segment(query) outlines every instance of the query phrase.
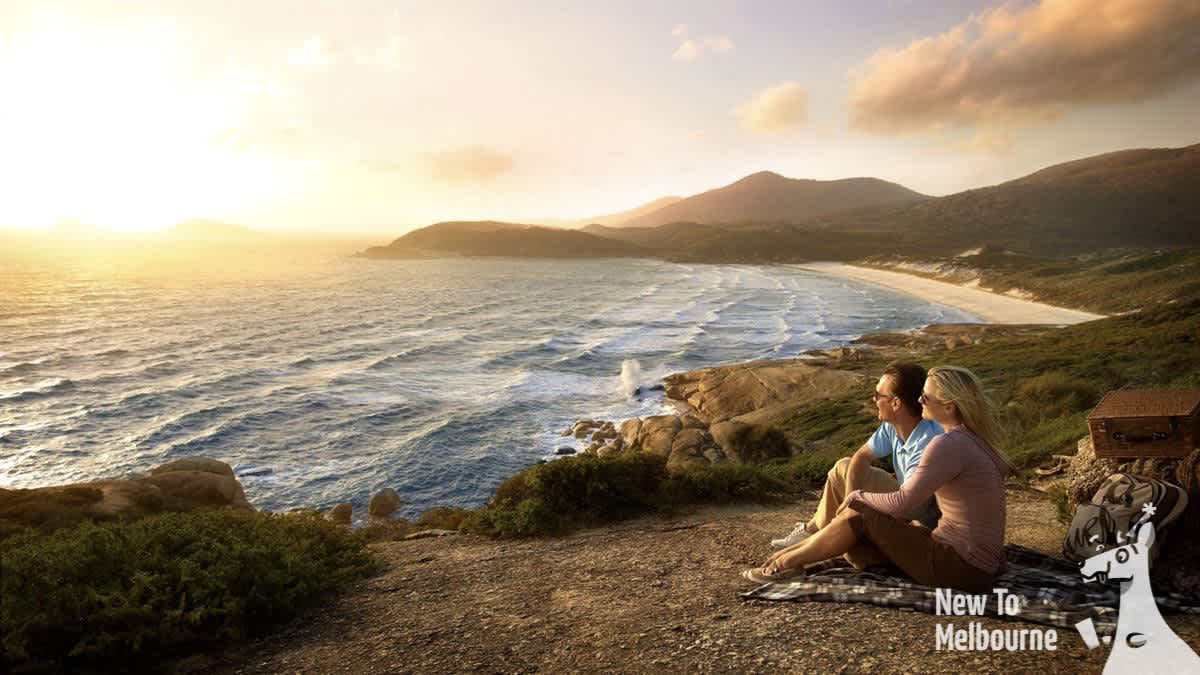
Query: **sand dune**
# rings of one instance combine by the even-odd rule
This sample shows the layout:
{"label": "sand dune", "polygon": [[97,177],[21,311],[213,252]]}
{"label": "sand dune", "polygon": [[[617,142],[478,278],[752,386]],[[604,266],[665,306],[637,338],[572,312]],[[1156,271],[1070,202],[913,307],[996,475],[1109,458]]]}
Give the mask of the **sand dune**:
{"label": "sand dune", "polygon": [[809,263],[801,268],[832,276],[870,283],[957,308],[975,315],[990,323],[1009,324],[1050,324],[1059,325],[1074,324],[1104,318],[1103,315],[1057,307],[1033,301],[1024,300],[979,289],[925,278],[909,274],[835,263]]}

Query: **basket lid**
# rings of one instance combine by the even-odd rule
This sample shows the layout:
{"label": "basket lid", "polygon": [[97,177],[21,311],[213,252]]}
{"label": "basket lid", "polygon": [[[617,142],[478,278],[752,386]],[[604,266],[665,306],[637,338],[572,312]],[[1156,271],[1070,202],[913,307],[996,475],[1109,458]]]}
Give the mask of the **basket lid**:
{"label": "basket lid", "polygon": [[1088,419],[1175,416],[1187,416],[1196,413],[1200,406],[1200,389],[1178,390],[1166,390],[1131,389],[1109,391],[1088,416]]}

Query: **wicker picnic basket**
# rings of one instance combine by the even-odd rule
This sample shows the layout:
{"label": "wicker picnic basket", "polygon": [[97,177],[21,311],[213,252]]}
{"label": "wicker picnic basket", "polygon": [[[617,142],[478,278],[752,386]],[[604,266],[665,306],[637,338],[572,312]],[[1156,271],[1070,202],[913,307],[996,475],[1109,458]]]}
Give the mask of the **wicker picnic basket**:
{"label": "wicker picnic basket", "polygon": [[1200,445],[1200,389],[1186,390],[1117,390],[1108,392],[1087,417],[1090,434],[1097,457],[1130,458],[1163,457],[1184,457]]}

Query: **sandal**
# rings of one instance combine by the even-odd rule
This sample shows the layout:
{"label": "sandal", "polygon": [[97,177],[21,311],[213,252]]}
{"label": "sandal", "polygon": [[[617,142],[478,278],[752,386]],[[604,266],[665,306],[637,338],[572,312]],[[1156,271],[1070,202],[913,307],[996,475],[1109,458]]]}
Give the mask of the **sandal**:
{"label": "sandal", "polygon": [[763,584],[780,582],[793,579],[802,578],[806,575],[804,568],[778,568],[768,572],[766,567],[755,568],[749,569],[742,572],[742,577],[753,582]]}

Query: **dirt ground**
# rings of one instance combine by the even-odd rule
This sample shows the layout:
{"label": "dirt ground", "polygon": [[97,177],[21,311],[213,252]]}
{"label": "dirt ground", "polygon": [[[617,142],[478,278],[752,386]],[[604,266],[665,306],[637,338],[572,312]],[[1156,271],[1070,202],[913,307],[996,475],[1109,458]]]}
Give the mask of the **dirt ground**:
{"label": "dirt ground", "polygon": [[[1074,630],[1059,630],[1057,652],[951,652],[935,650],[935,627],[949,618],[858,604],[745,601],[738,594],[754,587],[739,576],[741,570],[762,562],[769,553],[769,538],[788,532],[794,521],[809,514],[812,503],[781,506],[737,506],[706,509],[668,519],[652,517],[554,539],[496,541],[468,535],[375,545],[384,568],[310,616],[223,659],[180,664],[181,668],[231,673],[644,672],[904,672],[908,673],[979,672],[1100,673],[1108,648],[1088,650]],[[1008,542],[1056,553],[1064,530],[1054,519],[1054,508],[1039,492],[1010,491]],[[1200,617],[1167,617],[1168,622],[1193,648],[1200,648]],[[983,619],[984,628],[1035,628],[1035,624]]]}

